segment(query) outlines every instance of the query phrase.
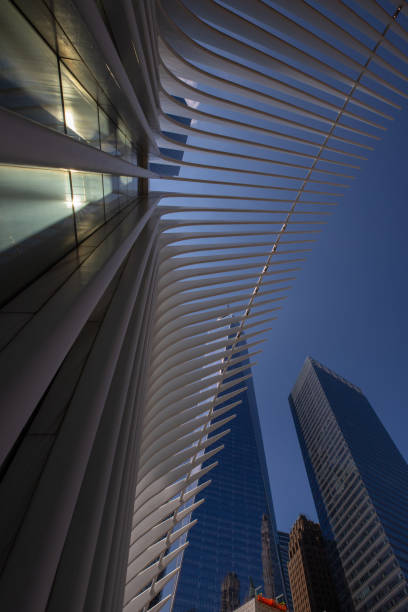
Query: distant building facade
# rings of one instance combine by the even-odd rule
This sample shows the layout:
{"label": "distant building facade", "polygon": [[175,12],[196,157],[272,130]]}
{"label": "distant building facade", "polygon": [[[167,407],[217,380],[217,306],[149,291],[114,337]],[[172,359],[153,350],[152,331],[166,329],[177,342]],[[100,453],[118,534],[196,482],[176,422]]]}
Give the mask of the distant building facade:
{"label": "distant building facade", "polygon": [[289,397],[290,404],[324,538],[328,542],[329,558],[340,599],[341,611],[354,610],[362,612],[408,611],[408,466],[361,390],[316,361],[308,357]]}
{"label": "distant building facade", "polygon": [[289,612],[293,612],[293,605],[290,586],[288,566],[289,558],[289,534],[285,532],[278,531],[278,545],[283,577],[285,589],[286,597],[286,603],[288,607]]}
{"label": "distant building facade", "polygon": [[271,529],[269,517],[266,513],[262,517],[261,533],[262,547],[262,560],[263,576],[264,592],[267,597],[273,597],[277,594],[275,593],[274,574],[274,570],[271,549]]}
{"label": "distant building facade", "polygon": [[240,604],[240,582],[236,574],[230,571],[225,577],[222,584],[221,591],[221,601],[220,612],[232,612],[238,608]]}
{"label": "distant building facade", "polygon": [[333,582],[329,571],[323,538],[319,524],[309,520],[301,514],[290,531],[288,572],[290,581],[293,604],[295,612],[340,612]]}
{"label": "distant building facade", "polygon": [[[199,521],[189,535],[189,546],[185,551],[173,608],[173,612],[186,612],[193,604],[199,612],[213,612],[220,609],[220,586],[227,573],[234,572],[240,581],[240,600],[245,602],[251,577],[256,587],[263,584],[261,531],[262,517],[266,513],[270,518],[269,535],[274,584],[279,593],[283,592],[283,583],[277,545],[277,532],[255,396],[252,379],[237,384],[244,389],[240,397],[242,403],[233,411],[237,413],[230,433],[226,439],[222,462],[212,471],[212,485],[195,499],[205,496],[206,502],[194,511],[194,517]],[[232,373],[228,380],[233,381],[237,375]],[[228,389],[228,393],[234,390],[235,386]]]}

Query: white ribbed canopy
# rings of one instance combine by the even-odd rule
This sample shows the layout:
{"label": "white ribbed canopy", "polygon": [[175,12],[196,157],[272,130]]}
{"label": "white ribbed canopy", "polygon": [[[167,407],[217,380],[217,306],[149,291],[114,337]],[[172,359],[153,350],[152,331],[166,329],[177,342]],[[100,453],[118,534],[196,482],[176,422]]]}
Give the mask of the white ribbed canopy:
{"label": "white ribbed canopy", "polygon": [[[210,447],[229,430],[223,430],[207,440],[207,436],[230,422],[229,410],[238,407],[240,390],[219,396],[238,383],[227,379],[230,365],[243,381],[248,375],[247,356],[238,345],[244,333],[250,358],[279,310],[307,252],[362,165],[368,160],[395,112],[401,108],[408,96],[406,8],[395,1],[392,15],[373,0],[359,0],[351,6],[342,1],[262,0],[159,0],[144,3],[151,45],[146,48],[146,61],[155,90],[156,141],[162,152],[150,159],[164,170],[150,185],[160,199],[160,250],[146,400],[143,408],[141,444],[124,608],[127,612],[142,611],[179,569],[163,575],[163,570],[184,550],[186,534],[195,521],[188,518],[198,504],[189,505],[208,482],[193,487],[216,463],[201,470],[202,463],[217,453],[223,446]],[[215,416],[227,415],[212,425]],[[152,608],[159,610],[167,599]]]}

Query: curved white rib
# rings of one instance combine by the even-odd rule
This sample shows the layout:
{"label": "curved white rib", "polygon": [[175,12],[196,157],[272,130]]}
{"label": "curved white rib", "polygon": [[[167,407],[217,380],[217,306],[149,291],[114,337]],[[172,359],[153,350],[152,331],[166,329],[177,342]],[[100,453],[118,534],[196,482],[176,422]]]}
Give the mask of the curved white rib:
{"label": "curved white rib", "polygon": [[[321,10],[299,0],[274,2],[274,8],[262,0],[146,0],[143,4],[152,47],[146,52],[155,85],[156,144],[164,150],[151,158],[163,168],[152,186],[160,199],[158,214],[160,226],[160,250],[154,299],[144,400],[140,422],[140,446],[124,609],[128,612],[142,611],[179,569],[163,576],[163,569],[184,550],[186,535],[194,523],[189,514],[203,501],[193,499],[208,483],[196,484],[213,467],[205,463],[222,448],[211,448],[228,431],[222,428],[235,418],[228,413],[239,406],[239,396],[249,375],[251,351],[278,309],[301,261],[335,205],[382,135],[393,111],[407,98],[407,56],[391,32],[408,41],[408,36],[396,19],[372,0],[359,0],[356,11],[335,0],[329,0]],[[363,18],[366,9],[383,24],[381,32]],[[243,352],[242,340],[246,338],[248,354]]]}

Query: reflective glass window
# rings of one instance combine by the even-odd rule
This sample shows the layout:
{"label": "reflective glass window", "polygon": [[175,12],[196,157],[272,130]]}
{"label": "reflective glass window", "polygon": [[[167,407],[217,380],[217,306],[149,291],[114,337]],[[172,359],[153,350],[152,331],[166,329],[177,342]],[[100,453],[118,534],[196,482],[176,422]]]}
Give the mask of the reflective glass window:
{"label": "reflective glass window", "polygon": [[130,158],[130,162],[133,164],[137,165],[138,163],[138,154],[137,150],[133,147],[131,146]]}
{"label": "reflective glass window", "polygon": [[99,109],[100,136],[101,142],[101,149],[109,154],[116,155],[117,150],[116,145],[116,133],[117,127],[113,120],[100,108]]}
{"label": "reflective glass window", "polygon": [[99,134],[98,111],[96,103],[65,66],[61,63],[61,74],[63,90],[66,126],[68,134],[76,139],[83,140],[95,147],[100,148]]}
{"label": "reflective glass window", "polygon": [[25,19],[10,3],[4,2],[1,9],[0,32],[0,105],[36,121],[63,132],[64,127],[57,61],[56,56]]}
{"label": "reflective glass window", "polygon": [[127,187],[128,193],[128,197],[133,198],[138,195],[138,184],[139,186],[138,179],[135,177],[128,177],[128,183]]}
{"label": "reflective glass window", "polygon": [[73,196],[72,200],[75,214],[78,241],[81,241],[98,228],[105,221],[102,175],[93,173],[71,172]]}
{"label": "reflective glass window", "polygon": [[127,161],[130,161],[131,157],[131,151],[129,138],[127,137],[124,124],[120,120],[120,126],[117,131],[117,145],[118,155]]}
{"label": "reflective glass window", "polygon": [[123,196],[124,196],[124,200],[126,201],[128,197],[128,187],[130,179],[130,177],[125,176],[121,176],[120,179],[120,191]]}
{"label": "reflective glass window", "polygon": [[0,166],[0,240],[1,262],[0,270],[1,284],[1,297],[4,302],[67,252],[76,246],[69,176],[68,171],[10,166]]}
{"label": "reflective glass window", "polygon": [[122,200],[122,205],[124,204],[126,205],[129,201],[137,196],[138,192],[138,179],[134,177],[126,176],[120,176],[120,190],[123,197]]}
{"label": "reflective glass window", "polygon": [[109,219],[119,211],[121,207],[120,180],[118,176],[110,175],[103,175],[103,182],[105,205],[106,214],[106,218]]}

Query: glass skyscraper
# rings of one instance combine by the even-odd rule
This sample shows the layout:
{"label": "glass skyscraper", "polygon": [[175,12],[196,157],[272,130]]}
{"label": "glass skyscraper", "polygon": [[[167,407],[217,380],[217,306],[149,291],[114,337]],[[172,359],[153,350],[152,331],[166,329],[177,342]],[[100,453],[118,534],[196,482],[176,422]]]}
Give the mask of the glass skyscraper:
{"label": "glass skyscraper", "polygon": [[293,612],[293,607],[289,576],[288,566],[289,558],[289,534],[285,532],[278,531],[278,545],[281,563],[283,577],[286,594],[286,603],[290,612]]}
{"label": "glass skyscraper", "polygon": [[341,609],[362,612],[408,611],[408,466],[360,389],[308,356],[289,398],[290,404],[323,534],[327,542],[334,576],[341,600]]}
{"label": "glass skyscraper", "polygon": [[[263,584],[261,530],[263,513],[269,514],[271,534],[271,554],[274,567],[274,584],[276,595],[284,591],[279,557],[276,524],[253,384],[251,378],[238,384],[245,389],[240,396],[242,403],[233,411],[238,414],[232,424],[231,431],[225,439],[225,447],[222,452],[222,460],[212,473],[212,485],[196,498],[205,497],[206,502],[194,511],[194,518],[199,521],[189,533],[189,545],[185,552],[174,604],[173,612],[186,612],[193,609],[197,612],[217,612],[221,605],[221,588],[223,580],[229,572],[234,572],[238,577],[240,584],[240,601],[244,601],[249,589],[250,577],[256,587]],[[237,375],[227,378],[232,381]]]}

